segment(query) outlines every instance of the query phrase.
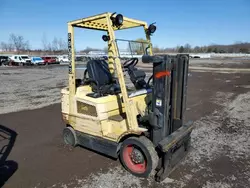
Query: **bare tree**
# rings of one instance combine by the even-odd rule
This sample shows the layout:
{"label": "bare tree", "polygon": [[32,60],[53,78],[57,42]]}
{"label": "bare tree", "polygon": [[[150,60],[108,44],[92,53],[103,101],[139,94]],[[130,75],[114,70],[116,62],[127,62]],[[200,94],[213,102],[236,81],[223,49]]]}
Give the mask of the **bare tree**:
{"label": "bare tree", "polygon": [[43,50],[46,51],[48,50],[49,46],[45,32],[42,37],[42,40]]}
{"label": "bare tree", "polygon": [[28,51],[27,50],[29,51],[31,48],[29,41],[26,41],[24,45],[24,50]]}
{"label": "bare tree", "polygon": [[67,42],[60,38],[58,41],[58,47],[60,51],[66,51],[67,49]]}
{"label": "bare tree", "polygon": [[193,50],[193,52],[197,53],[201,52],[201,48],[199,46],[195,46]]}
{"label": "bare tree", "polygon": [[29,41],[25,41],[23,36],[19,35],[16,35],[12,33],[11,35],[10,33],[10,39],[9,37],[10,42],[17,51],[19,52],[23,50],[27,50],[28,47],[29,49]]}
{"label": "bare tree", "polygon": [[1,49],[4,51],[8,51],[8,44],[4,42],[1,42]]}
{"label": "bare tree", "polygon": [[47,51],[52,51],[53,50],[52,45],[51,43],[48,43],[47,47]]}
{"label": "bare tree", "polygon": [[183,46],[180,46],[178,50],[178,53],[183,53],[184,51],[185,50]]}
{"label": "bare tree", "polygon": [[8,50],[6,51],[14,51],[14,45],[10,42],[6,44],[8,45],[7,46]]}
{"label": "bare tree", "polygon": [[185,44],[184,48],[184,52],[191,52],[191,45],[187,43],[188,44]]}
{"label": "bare tree", "polygon": [[55,36],[52,42],[52,45],[51,46],[53,51],[58,51],[58,40]]}

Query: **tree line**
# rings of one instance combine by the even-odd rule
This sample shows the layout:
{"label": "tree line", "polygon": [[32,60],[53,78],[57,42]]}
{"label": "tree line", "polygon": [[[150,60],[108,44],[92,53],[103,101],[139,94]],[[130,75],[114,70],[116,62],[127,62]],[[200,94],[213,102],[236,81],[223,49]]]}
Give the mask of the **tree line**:
{"label": "tree line", "polygon": [[0,49],[5,52],[15,52],[19,53],[28,52],[45,52],[50,54],[67,53],[67,42],[61,38],[54,37],[52,41],[48,41],[46,36],[45,34],[43,35],[41,40],[42,46],[42,48],[38,49],[32,49],[30,45],[29,40],[25,40],[25,39],[22,35],[18,35],[13,33],[9,35],[9,37],[8,42],[1,42],[0,45]]}
{"label": "tree line", "polygon": [[[17,53],[24,52],[43,52],[51,54],[67,53],[67,42],[61,38],[54,37],[52,41],[49,41],[44,33],[41,40],[42,45],[42,49],[32,49],[30,45],[29,40],[26,40],[23,36],[12,33],[10,34],[8,42],[0,42],[0,48],[2,51],[11,52],[16,51]],[[153,52],[156,53],[250,53],[250,43],[246,42],[238,42],[228,45],[218,45],[216,44],[204,46],[196,46],[192,47],[189,43],[171,48],[161,48],[153,45]],[[139,38],[134,42],[128,43],[127,51],[132,51],[138,54],[144,53],[147,46],[145,39]],[[107,47],[101,49],[88,47],[83,50],[79,52],[86,53],[93,51],[102,51],[106,52],[108,51]]]}
{"label": "tree line", "polygon": [[176,48],[169,48],[161,49],[157,47],[157,46],[153,48],[153,50],[155,53],[168,52],[189,53],[250,53],[250,43],[246,42],[238,42],[233,44],[227,45],[218,45],[216,44],[204,46],[195,46],[193,47],[189,44],[187,44],[175,47]]}
{"label": "tree line", "polygon": [[[153,45],[153,52],[156,53],[171,53],[169,52],[176,53],[250,53],[250,43],[246,42],[236,42],[233,44],[225,45],[221,45],[215,44],[204,46],[196,46],[192,47],[191,45],[187,43],[183,45],[179,45],[175,47],[171,48],[160,48],[157,46]],[[140,38],[135,41],[137,42],[130,42],[130,43],[127,48],[129,51],[129,49],[140,54],[144,52],[146,47],[148,46],[145,39]]]}
{"label": "tree line", "polygon": [[25,40],[23,36],[19,35],[16,35],[12,33],[9,37],[9,41],[7,42],[1,42],[1,47],[2,51],[15,51],[13,50],[20,51],[26,51],[30,49],[30,45],[28,40]]}
{"label": "tree line", "polygon": [[[236,43],[228,45],[217,45],[197,46],[192,47],[191,45],[187,43],[188,44],[181,45],[171,48],[160,48],[157,46],[153,45],[153,52],[156,53],[250,53],[250,43],[244,42],[246,43],[240,42],[236,42]],[[145,53],[145,51],[148,45],[147,45],[145,40],[143,39],[137,39],[136,42],[132,42],[128,44],[126,50],[129,51],[136,52],[137,54],[141,54]],[[83,53],[87,53],[91,51],[102,51],[107,52],[107,47],[103,48],[105,49],[101,49],[95,48],[87,47],[79,52]]]}

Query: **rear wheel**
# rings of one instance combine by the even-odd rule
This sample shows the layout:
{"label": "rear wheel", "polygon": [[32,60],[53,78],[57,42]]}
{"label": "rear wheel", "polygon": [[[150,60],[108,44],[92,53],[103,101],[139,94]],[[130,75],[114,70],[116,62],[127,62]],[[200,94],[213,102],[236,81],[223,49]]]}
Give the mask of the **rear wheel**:
{"label": "rear wheel", "polygon": [[65,128],[64,128],[63,132],[63,136],[64,142],[65,144],[70,145],[74,147],[77,145],[77,139],[76,134],[73,128],[71,127],[67,127]]}
{"label": "rear wheel", "polygon": [[153,174],[154,170],[155,170],[158,163],[158,157],[157,153],[153,144],[150,140],[143,136],[139,138],[135,137],[132,137],[127,139],[123,142],[121,147],[119,156],[122,164],[126,170],[130,172],[132,174],[138,177],[148,177]]}

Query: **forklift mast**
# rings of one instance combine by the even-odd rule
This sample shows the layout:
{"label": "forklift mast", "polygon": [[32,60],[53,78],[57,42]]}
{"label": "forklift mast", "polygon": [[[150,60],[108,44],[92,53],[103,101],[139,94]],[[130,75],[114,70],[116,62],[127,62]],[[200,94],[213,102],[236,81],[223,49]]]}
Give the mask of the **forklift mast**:
{"label": "forklift mast", "polygon": [[178,129],[183,125],[185,108],[186,108],[187,82],[188,76],[189,56],[185,54],[180,54],[176,55],[150,56],[143,56],[142,62],[147,63],[153,63],[153,88],[152,103],[152,107],[149,120],[152,127],[150,133],[150,137],[154,144],[158,146],[158,143]]}

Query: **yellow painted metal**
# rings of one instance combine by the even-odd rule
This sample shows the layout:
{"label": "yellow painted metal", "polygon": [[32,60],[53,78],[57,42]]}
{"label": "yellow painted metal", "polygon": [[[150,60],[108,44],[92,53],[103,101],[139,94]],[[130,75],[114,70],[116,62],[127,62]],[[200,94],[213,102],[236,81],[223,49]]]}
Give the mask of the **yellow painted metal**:
{"label": "yellow painted metal", "polygon": [[[109,16],[108,18],[110,21],[110,16],[113,14],[106,12],[108,13],[104,13],[97,15],[81,19],[76,20],[69,22],[67,22],[73,26],[74,26],[91,29],[95,29],[99,30],[108,31],[107,23],[106,21],[107,15]],[[147,24],[146,22],[133,19],[125,17],[123,17],[123,25],[119,28],[114,27],[113,30],[117,30],[126,29],[143,26]]]}
{"label": "yellow painted metal", "polygon": [[[125,104],[121,102],[123,97],[122,94],[117,95],[110,95],[98,98],[87,97],[87,94],[92,92],[88,86],[81,86],[77,88],[76,94],[73,101],[69,101],[69,90],[66,88],[62,89],[61,94],[62,92],[62,112],[64,121],[68,123],[73,126],[75,130],[82,131],[88,134],[99,136],[118,142],[121,137],[130,133],[133,132],[133,134],[140,134],[148,129],[137,128],[137,129],[128,129],[128,123],[126,119],[119,121],[111,120],[110,116],[120,115],[120,113],[126,113]],[[69,104],[75,104],[75,101],[79,101],[93,106],[96,108],[97,113],[97,117],[88,113],[85,114],[80,112],[74,111],[74,113],[69,113]],[[140,114],[141,116],[145,116],[147,106],[145,102],[147,100],[148,94],[143,94],[145,95],[140,95],[130,98],[134,103],[135,111],[133,115],[135,117]],[[75,105],[73,109],[77,108]]]}
{"label": "yellow painted metal", "polygon": [[107,31],[107,26],[103,25],[101,25],[94,23],[87,23],[83,24],[85,23],[79,23],[81,24],[76,24],[75,27],[85,28],[99,30],[103,31]]}
{"label": "yellow painted metal", "polygon": [[109,15],[107,12],[106,17],[106,22],[109,29],[108,28],[107,33],[110,38],[110,40],[108,42],[108,57],[109,69],[113,76],[115,76],[114,74],[114,70],[115,58],[117,55],[118,54],[116,45],[114,41],[115,36],[114,32],[112,28],[112,24],[110,18],[109,19]]}
{"label": "yellow painted metal", "polygon": [[68,24],[73,25],[75,25],[81,23],[89,22],[98,21],[100,23],[106,24],[104,23],[106,22],[102,20],[105,19],[107,14],[108,13],[103,13],[101,14],[100,14],[84,18],[75,20],[73,21],[68,22]]}
{"label": "yellow painted metal", "polygon": [[[119,56],[116,44],[115,42],[112,42],[112,44],[115,48],[115,51],[113,52],[114,56],[112,57],[114,60],[116,71],[122,94],[125,107],[128,125],[128,128],[131,129],[136,130],[138,127],[137,118],[136,120],[135,111],[135,105],[133,101],[134,100],[129,99],[128,96],[125,82],[120,60],[118,56]],[[108,32],[110,37],[110,41],[115,41],[115,36],[114,31],[112,25],[112,21],[109,19],[107,19],[108,28],[109,28]],[[107,14],[109,18],[111,15],[111,14]]]}
{"label": "yellow painted metal", "polygon": [[[75,110],[75,91],[76,91],[75,84],[75,57],[74,50],[71,49],[74,49],[74,29],[72,25],[68,24],[68,41],[69,55],[68,59],[69,57],[69,114],[74,114]],[[75,124],[72,122],[75,122],[75,118],[73,116],[69,116],[69,120],[67,121],[71,124]]]}
{"label": "yellow painted metal", "polygon": [[152,47],[153,49],[150,37],[150,35],[148,35],[147,30],[148,27],[146,23],[144,26],[144,29],[147,41],[148,42],[150,47],[149,48],[149,55],[153,55],[153,52]]}
{"label": "yellow painted metal", "polygon": [[[119,28],[113,27],[110,17],[113,13],[105,13],[93,16],[68,22],[68,33],[69,61],[69,86],[61,90],[62,96],[62,111],[63,119],[77,130],[96,136],[98,136],[118,142],[124,135],[131,134],[138,134],[148,130],[138,127],[137,115],[141,115],[144,116],[147,106],[145,102],[148,96],[150,95],[146,94],[129,98],[122,69],[115,37],[115,32]],[[113,77],[117,77],[121,88],[121,94],[117,95],[110,95],[98,98],[87,97],[87,93],[91,93],[91,86],[81,86],[76,88],[75,80],[76,78],[74,44],[74,27],[106,31],[110,38],[108,42],[108,60],[110,72],[113,74]],[[143,27],[146,34],[147,41],[150,45],[149,51],[152,56],[152,46],[149,35],[147,35],[147,23],[142,21],[141,21],[124,17],[123,25],[119,29],[127,29],[137,27]],[[89,113],[84,114],[84,110],[79,110],[77,103],[78,104],[89,107],[93,110],[96,110],[95,116]],[[114,120],[111,117],[119,115],[122,113],[126,113],[126,118],[119,121]]]}

